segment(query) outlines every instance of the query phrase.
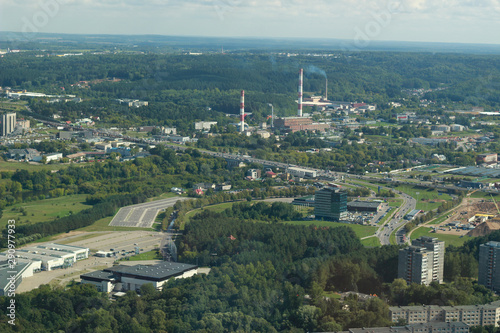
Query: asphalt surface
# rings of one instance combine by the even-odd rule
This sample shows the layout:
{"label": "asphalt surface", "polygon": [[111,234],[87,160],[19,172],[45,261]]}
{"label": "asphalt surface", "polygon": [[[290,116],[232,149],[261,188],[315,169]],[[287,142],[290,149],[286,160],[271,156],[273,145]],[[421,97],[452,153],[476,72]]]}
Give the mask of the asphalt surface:
{"label": "asphalt surface", "polygon": [[392,218],[377,230],[376,234],[380,241],[382,245],[390,245],[390,235],[397,229],[400,227],[402,228],[397,232],[396,237],[397,244],[404,244],[403,238],[404,232],[404,225],[410,221],[403,218],[416,207],[416,200],[412,197],[404,193],[400,193],[400,197],[404,200],[403,204]]}
{"label": "asphalt surface", "polygon": [[109,226],[132,227],[151,228],[159,212],[164,209],[173,206],[177,201],[189,199],[184,197],[176,197],[174,198],[170,198],[134,205],[123,207],[121,208],[110,223]]}

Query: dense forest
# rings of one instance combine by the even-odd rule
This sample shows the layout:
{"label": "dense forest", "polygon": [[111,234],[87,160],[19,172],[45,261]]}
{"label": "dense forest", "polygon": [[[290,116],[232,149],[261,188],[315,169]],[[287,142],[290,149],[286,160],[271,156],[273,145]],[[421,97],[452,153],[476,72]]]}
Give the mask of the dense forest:
{"label": "dense forest", "polygon": [[[65,93],[77,95],[87,101],[80,106],[61,103],[53,105],[35,101],[30,104],[33,110],[47,116],[60,111],[66,117],[77,117],[81,114],[99,116],[108,123],[157,123],[161,125],[172,124],[187,129],[187,122],[196,119],[217,118],[223,122],[223,113],[238,113],[239,90],[247,92],[246,108],[258,122],[264,120],[270,112],[269,103],[273,103],[279,116],[294,114],[298,68],[305,68],[304,90],[306,95],[325,94],[325,77],[329,78],[328,95],[332,101],[361,101],[376,104],[383,110],[388,108],[388,101],[405,99],[410,107],[418,107],[419,100],[406,92],[413,89],[422,89],[429,92],[420,97],[434,101],[439,105],[481,106],[495,111],[500,105],[499,85],[500,59],[496,56],[486,56],[454,54],[371,52],[359,52],[324,58],[320,57],[265,55],[247,53],[226,55],[216,54],[196,56],[169,54],[161,55],[155,54],[133,55],[119,54],[84,55],[77,57],[53,57],[47,52],[43,58],[35,57],[34,53],[7,55],[0,63],[2,75],[0,86],[60,94],[63,86]],[[114,98],[135,98],[150,101],[150,106],[133,110],[112,103]],[[88,81],[84,86],[77,84],[81,81]]]}
{"label": "dense forest", "polygon": [[[248,203],[222,213],[204,211],[195,216],[188,225],[180,245],[180,255],[183,260],[211,267],[210,274],[169,281],[162,291],[157,291],[150,285],[141,286],[140,296],[132,291],[112,302],[92,286],[73,283],[67,288],[45,286],[16,296],[17,314],[17,326],[7,324],[6,310],[8,298],[0,296],[0,331],[7,332],[226,332],[232,331],[259,332],[341,331],[353,327],[373,327],[390,325],[388,318],[388,305],[434,304],[449,305],[478,304],[496,300],[492,293],[465,276],[458,275],[446,285],[433,284],[429,286],[410,284],[396,278],[398,246],[365,249],[349,227],[323,228],[285,225],[275,221],[265,223],[226,216],[248,212]],[[463,247],[450,249],[458,258],[488,239],[500,238],[500,231],[491,236],[469,240]],[[334,298],[335,292],[357,291],[378,296],[364,299],[352,294],[342,299]],[[254,209],[264,216],[274,214],[258,204]],[[471,260],[477,262],[474,253]]]}
{"label": "dense forest", "polygon": [[[339,52],[334,56],[317,57],[245,52],[200,55],[139,53],[103,53],[59,58],[51,50],[5,54],[0,63],[0,86],[57,95],[70,94],[80,97],[83,101],[50,103],[44,98],[27,98],[27,107],[20,115],[47,120],[58,114],[64,122],[86,117],[99,117],[98,127],[136,128],[143,125],[175,126],[179,134],[198,137],[198,142],[179,152],[158,145],[150,150],[151,157],[118,163],[113,157],[102,162],[65,166],[56,171],[1,171],[0,212],[20,203],[75,194],[84,194],[92,208],[48,222],[33,224],[23,221],[15,227],[18,246],[44,237],[84,227],[104,217],[113,215],[119,207],[140,202],[168,191],[175,186],[191,190],[197,182],[230,183],[239,192],[214,194],[210,189],[207,196],[176,203],[176,227],[186,222],[185,214],[190,210],[221,202],[238,201],[225,211],[215,212],[203,208],[191,218],[178,242],[179,261],[212,268],[210,274],[169,281],[161,292],[148,285],[141,287],[140,296],[131,291],[114,301],[91,286],[72,283],[66,288],[45,286],[16,296],[17,326],[8,325],[6,315],[8,298],[0,296],[0,332],[7,332],[278,332],[337,331],[355,327],[389,326],[388,306],[423,304],[457,305],[486,303],[496,299],[491,292],[476,283],[479,245],[489,240],[500,241],[500,232],[469,240],[461,247],[448,246],[445,258],[445,284],[409,285],[397,277],[398,246],[365,248],[348,225],[340,227],[294,226],[282,222],[300,219],[302,215],[287,203],[252,203],[252,200],[273,196],[294,196],[313,193],[313,188],[291,186],[278,190],[274,179],[247,183],[242,168],[228,169],[225,159],[205,155],[196,148],[252,155],[257,158],[360,174],[372,169],[382,172],[413,165],[414,160],[431,161],[434,153],[445,155],[447,164],[473,165],[477,154],[488,149],[499,150],[500,145],[494,142],[467,153],[452,142],[431,147],[409,143],[408,138],[430,136],[432,131],[419,125],[395,126],[397,112],[408,110],[428,116],[430,124],[455,122],[471,127],[471,119],[461,116],[451,119],[444,110],[467,109],[477,105],[488,111],[500,109],[500,57],[491,55],[384,52]],[[299,67],[305,70],[304,89],[306,97],[325,93],[325,78],[329,80],[328,95],[331,100],[377,104],[377,110],[368,115],[358,115],[356,123],[381,118],[387,126],[344,129],[337,139],[320,137],[318,133],[292,133],[285,137],[275,130],[269,139],[237,134],[234,125],[239,107],[239,91],[246,90],[247,121],[254,125],[269,121],[271,102],[278,116],[295,115]],[[66,155],[78,151],[75,145],[58,141],[13,145],[17,148],[35,148],[44,152],[62,152]],[[195,120],[217,120],[210,136],[194,133]],[[116,102],[120,97],[149,101],[148,107],[130,108]],[[493,125],[475,124],[474,130],[490,132],[493,139],[500,138],[500,129]],[[350,195],[366,195],[369,189],[350,189]],[[323,149],[314,154],[303,152],[310,148]],[[399,102],[404,105],[398,110],[388,102]],[[441,205],[441,212],[459,201]],[[6,246],[5,228],[0,246]],[[357,143],[363,137],[372,138],[366,143]],[[433,101],[424,106],[420,100]],[[306,113],[316,110],[306,106]],[[248,168],[263,166],[251,163]],[[89,144],[77,147],[90,149]]]}
{"label": "dense forest", "polygon": [[[252,183],[244,181],[244,169],[227,170],[225,159],[205,155],[192,148],[180,153],[160,146],[151,151],[157,155],[122,163],[112,160],[81,165],[72,165],[62,168],[56,172],[19,170],[12,172],[2,171],[1,176],[3,180],[0,185],[0,217],[3,210],[20,203],[75,194],[87,194],[86,203],[94,207],[74,215],[60,218],[48,223],[30,224],[28,220],[18,223],[17,233],[19,244],[36,239],[86,226],[106,216],[112,215],[122,206],[142,202],[149,198],[168,192],[174,186],[188,189],[190,193],[194,184],[201,182],[223,183],[227,182],[236,188],[243,188],[251,191],[237,194],[221,194],[221,199],[225,201],[244,199],[253,195],[258,197],[281,194],[270,188],[273,184],[269,181]],[[307,193],[302,190],[292,193]],[[253,188],[259,189],[253,194]]]}
{"label": "dense forest", "polygon": [[[408,110],[427,116],[431,123],[457,123],[469,126],[472,120],[460,114],[452,119],[446,110],[470,109],[474,105],[492,111],[500,108],[499,81],[500,61],[497,55],[484,55],[378,52],[340,53],[334,57],[287,56],[247,52],[227,54],[208,54],[196,56],[181,54],[87,54],[71,57],[56,57],[50,52],[33,51],[21,54],[7,55],[0,61],[1,86],[53,94],[72,94],[82,98],[80,103],[70,102],[48,103],[46,99],[28,98],[29,109],[19,113],[29,117],[48,119],[55,114],[60,114],[63,120],[73,121],[86,117],[99,117],[96,126],[135,128],[144,125],[175,126],[179,134],[193,136],[195,120],[215,120],[219,123],[211,131],[221,136],[207,137],[197,135],[199,148],[245,153],[249,152],[256,157],[289,163],[357,173],[373,170],[369,163],[382,162],[377,169],[382,172],[412,166],[412,161],[440,162],[432,158],[433,154],[445,155],[447,164],[474,165],[474,155],[485,150],[495,150],[499,144],[493,143],[477,148],[477,152],[471,154],[451,142],[432,147],[408,143],[410,137],[430,137],[431,131],[421,125],[384,126],[376,127],[362,126],[359,130],[342,129],[342,140],[325,138],[315,134],[296,133],[279,142],[274,135],[268,140],[254,136],[246,138],[236,134],[236,118],[225,116],[238,114],[240,90],[245,90],[247,121],[254,126],[269,121],[271,102],[277,116],[294,115],[296,111],[297,72],[300,67],[305,69],[304,90],[306,96],[325,93],[325,76],[329,81],[328,96],[333,100],[377,104],[377,110],[356,117],[358,123],[368,120],[382,119],[389,123],[396,123],[396,114]],[[147,107],[131,108],[117,103],[116,98],[134,98],[150,102]],[[309,148],[329,148],[333,151],[311,155],[300,151]],[[490,131],[487,125],[475,124],[474,130]],[[400,109],[387,104],[394,101],[404,104]],[[368,142],[358,145],[361,132]],[[423,107],[420,100],[434,101]],[[71,152],[63,147],[58,147],[58,151]],[[306,106],[307,113],[315,110]],[[382,137],[389,139],[384,141],[376,139]]]}

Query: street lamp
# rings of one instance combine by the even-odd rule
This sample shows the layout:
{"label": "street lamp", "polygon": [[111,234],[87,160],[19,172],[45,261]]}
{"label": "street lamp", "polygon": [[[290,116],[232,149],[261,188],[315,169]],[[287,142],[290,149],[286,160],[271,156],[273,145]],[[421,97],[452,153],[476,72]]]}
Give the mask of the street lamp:
{"label": "street lamp", "polygon": [[274,109],[272,104],[271,103],[267,104],[270,106],[272,111],[271,120],[271,128],[274,128]]}

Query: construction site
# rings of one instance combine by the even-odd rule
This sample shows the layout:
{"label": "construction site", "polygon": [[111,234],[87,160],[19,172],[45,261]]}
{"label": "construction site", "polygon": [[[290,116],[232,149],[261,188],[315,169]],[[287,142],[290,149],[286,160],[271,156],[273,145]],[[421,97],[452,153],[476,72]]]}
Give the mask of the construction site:
{"label": "construction site", "polygon": [[492,196],[491,200],[470,198],[470,193],[467,198],[465,198],[461,204],[448,214],[448,216],[442,223],[432,226],[436,233],[450,234],[462,236],[469,236],[474,237],[487,235],[496,230],[500,230],[500,210],[497,203]]}

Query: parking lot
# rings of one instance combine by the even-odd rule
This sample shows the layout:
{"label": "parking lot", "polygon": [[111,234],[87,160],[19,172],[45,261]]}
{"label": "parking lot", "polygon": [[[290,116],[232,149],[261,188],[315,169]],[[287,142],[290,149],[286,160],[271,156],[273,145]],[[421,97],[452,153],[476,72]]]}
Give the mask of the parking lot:
{"label": "parking lot", "polygon": [[151,228],[159,212],[164,209],[171,207],[178,201],[189,199],[184,197],[175,197],[134,205],[121,208],[110,223],[109,226],[134,227]]}
{"label": "parking lot", "polygon": [[149,251],[160,245],[163,233],[144,231],[128,231],[126,232],[115,232],[99,235],[95,237],[69,243],[68,245],[72,245],[90,248],[92,253],[100,250],[102,251],[125,252],[134,251],[136,246],[145,251]]}
{"label": "parking lot", "polygon": [[[101,232],[83,233],[65,238],[59,239],[53,243],[60,242],[65,244],[90,248],[91,252],[88,259],[77,261],[72,267],[50,271],[43,271],[35,274],[31,277],[23,279],[17,290],[19,292],[25,292],[36,288],[43,284],[47,284],[53,282],[64,284],[69,282],[73,279],[79,281],[79,275],[85,273],[112,266],[115,261],[135,254],[135,248],[139,247],[140,253],[147,252],[159,247],[162,238],[166,235],[163,233],[144,231],[131,231],[129,232]],[[96,257],[94,253],[100,250],[110,252],[111,248],[116,254],[116,256],[108,257]]]}

